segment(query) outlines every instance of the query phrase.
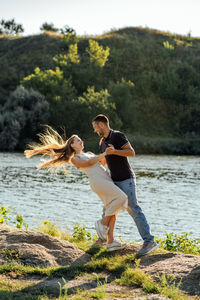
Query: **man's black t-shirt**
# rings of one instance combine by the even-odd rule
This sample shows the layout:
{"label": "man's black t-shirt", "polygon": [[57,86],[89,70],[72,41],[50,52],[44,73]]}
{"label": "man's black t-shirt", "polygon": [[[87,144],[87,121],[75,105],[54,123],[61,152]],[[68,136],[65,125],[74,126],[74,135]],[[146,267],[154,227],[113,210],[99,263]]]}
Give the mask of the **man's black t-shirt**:
{"label": "man's black t-shirt", "polygon": [[[109,169],[111,174],[111,177],[113,181],[122,181],[133,177],[134,175],[133,171],[130,165],[127,157],[120,156],[116,155],[108,155],[105,157]],[[100,145],[100,150],[102,154],[111,143],[113,145],[115,149],[120,150],[121,150],[123,146],[129,142],[127,138],[124,134],[119,131],[113,130],[111,129],[107,138],[103,138]]]}

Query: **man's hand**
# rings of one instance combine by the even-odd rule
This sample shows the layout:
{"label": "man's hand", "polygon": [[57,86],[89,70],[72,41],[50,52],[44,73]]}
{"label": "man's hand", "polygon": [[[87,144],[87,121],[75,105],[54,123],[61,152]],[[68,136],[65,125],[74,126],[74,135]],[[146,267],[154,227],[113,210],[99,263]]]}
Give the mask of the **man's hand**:
{"label": "man's hand", "polygon": [[106,155],[110,155],[114,154],[115,150],[114,146],[111,144],[110,143],[108,149],[107,147],[105,153],[106,151]]}

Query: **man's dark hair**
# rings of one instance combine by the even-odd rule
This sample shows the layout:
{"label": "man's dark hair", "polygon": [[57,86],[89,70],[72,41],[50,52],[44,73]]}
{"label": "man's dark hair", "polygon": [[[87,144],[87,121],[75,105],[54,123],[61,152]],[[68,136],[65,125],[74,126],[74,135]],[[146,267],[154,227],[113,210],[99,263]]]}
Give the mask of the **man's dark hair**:
{"label": "man's dark hair", "polygon": [[105,115],[101,114],[97,115],[92,121],[93,122],[97,122],[95,123],[102,122],[106,124],[109,125],[109,120]]}

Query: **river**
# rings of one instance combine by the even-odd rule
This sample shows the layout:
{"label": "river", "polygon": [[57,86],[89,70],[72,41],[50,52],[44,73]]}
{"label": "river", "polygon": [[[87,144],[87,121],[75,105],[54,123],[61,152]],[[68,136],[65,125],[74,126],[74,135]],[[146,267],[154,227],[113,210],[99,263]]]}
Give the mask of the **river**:
{"label": "river", "polygon": [[[0,206],[4,204],[6,208],[14,208],[17,212],[23,216],[25,222],[32,228],[36,228],[45,220],[56,222],[64,231],[66,227],[69,233],[72,233],[74,224],[78,222],[86,227],[92,234],[95,233],[94,224],[96,219],[100,218],[102,210],[102,204],[98,196],[91,191],[86,175],[72,166],[67,166],[66,171],[59,171],[56,175],[45,170],[37,170],[36,167],[40,162],[40,157],[35,157],[27,160],[22,153],[0,153]],[[134,158],[130,158],[130,162],[135,172],[137,181],[137,191],[138,201],[150,225],[152,233],[159,238],[164,237],[166,233],[173,232],[179,234],[186,232],[196,239],[200,239],[200,156],[140,155],[136,155]],[[121,236],[123,240],[129,241],[142,242],[136,227],[128,213],[126,212],[119,215],[116,223],[115,236]]]}

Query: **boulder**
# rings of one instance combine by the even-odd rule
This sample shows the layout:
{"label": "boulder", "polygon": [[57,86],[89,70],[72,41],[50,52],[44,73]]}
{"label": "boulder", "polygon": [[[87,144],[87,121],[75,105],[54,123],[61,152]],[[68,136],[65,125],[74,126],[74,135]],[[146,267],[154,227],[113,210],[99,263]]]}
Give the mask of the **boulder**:
{"label": "boulder", "polygon": [[90,255],[81,250],[75,245],[67,241],[56,238],[40,232],[36,232],[25,230],[17,229],[17,228],[5,225],[0,225],[0,264],[8,262],[13,261],[27,265],[38,266],[42,267],[51,266],[75,266],[83,264],[90,260]]}

